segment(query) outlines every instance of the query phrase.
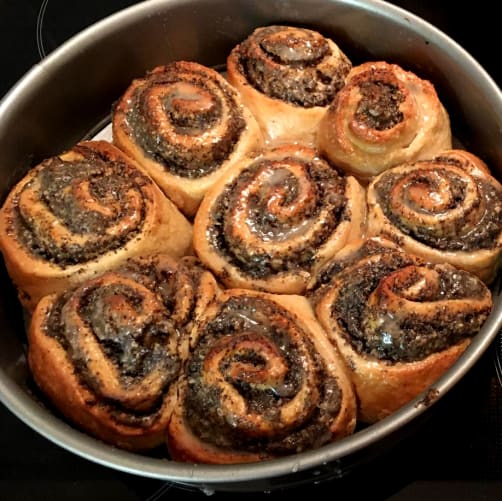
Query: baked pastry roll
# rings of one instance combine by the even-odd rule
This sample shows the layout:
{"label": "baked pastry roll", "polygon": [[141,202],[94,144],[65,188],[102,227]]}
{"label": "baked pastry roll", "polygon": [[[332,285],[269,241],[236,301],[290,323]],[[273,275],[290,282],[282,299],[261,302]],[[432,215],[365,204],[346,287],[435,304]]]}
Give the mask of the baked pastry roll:
{"label": "baked pastry roll", "polygon": [[222,464],[253,462],[293,454],[318,447],[348,435],[354,431],[356,406],[353,390],[342,362],[314,317],[308,301],[303,296],[284,296],[239,289],[228,289],[206,311],[204,319],[196,328],[192,337],[193,350],[188,361],[180,389],[180,396],[168,428],[167,443],[171,458],[188,462]]}
{"label": "baked pastry roll", "polygon": [[373,237],[347,246],[319,272],[317,279],[309,288],[309,298],[314,307],[316,315],[331,341],[339,350],[346,362],[358,399],[358,420],[364,423],[374,423],[386,417],[417,397],[449,369],[466,349],[481,328],[493,308],[491,293],[487,286],[475,275],[447,264],[431,264],[406,253],[393,243],[381,237]]}
{"label": "baked pastry roll", "polygon": [[233,48],[227,59],[227,78],[238,90],[244,102],[256,117],[269,142],[301,142],[313,146],[319,122],[328,105],[343,85],[352,64],[334,41],[313,30],[285,25],[274,25],[255,29],[249,37]]}
{"label": "baked pastry roll", "polygon": [[113,142],[143,166],[162,189],[184,214],[190,217],[194,215],[204,194],[213,183],[230,168],[233,163],[245,154],[263,143],[263,138],[257,122],[241,101],[238,94],[220,73],[212,69],[192,61],[176,61],[163,66],[156,67],[142,78],[134,79],[114,107],[112,113],[112,128]]}
{"label": "baked pastry roll", "polygon": [[385,234],[408,251],[436,263],[447,262],[476,274],[487,283],[493,282],[499,267],[502,250],[502,185],[490,174],[488,166],[478,157],[467,151],[455,149],[443,152],[433,159],[397,166],[381,174],[368,187],[367,198],[369,210],[368,234]]}
{"label": "baked pastry roll", "polygon": [[315,269],[347,243],[361,236],[364,228],[366,212],[365,191],[356,179],[339,173],[313,149],[295,144],[285,144],[245,158],[235,165],[225,178],[221,178],[205,196],[194,221],[194,249],[198,256],[226,286],[256,289],[270,292],[294,294],[302,293]]}
{"label": "baked pastry roll", "polygon": [[367,62],[352,68],[347,78],[345,86],[338,93],[320,122],[317,144],[322,153],[336,165],[362,180],[369,180],[389,168],[402,163],[427,158],[453,146],[449,116],[432,83],[397,65],[382,61]]}
{"label": "baked pastry roll", "polygon": [[179,257],[191,250],[192,228],[188,221],[145,173],[119,149],[106,141],[86,141],[78,144],[62,154],[46,159],[27,173],[10,192],[0,211],[0,248],[9,274],[19,293],[19,300],[26,309],[32,310],[40,298],[50,293],[62,291],[88,278],[118,265],[133,256],[151,252],[165,252]]}
{"label": "baked pastry roll", "polygon": [[184,258],[178,262],[168,255],[150,255],[132,259],[124,266],[105,273],[61,294],[51,294],[41,299],[33,313],[28,333],[28,361],[32,376],[46,398],[74,425],[105,442],[127,450],[147,450],[165,443],[165,432],[177,395],[177,381],[188,352],[189,331],[219,290],[211,274],[193,262],[193,258]]}

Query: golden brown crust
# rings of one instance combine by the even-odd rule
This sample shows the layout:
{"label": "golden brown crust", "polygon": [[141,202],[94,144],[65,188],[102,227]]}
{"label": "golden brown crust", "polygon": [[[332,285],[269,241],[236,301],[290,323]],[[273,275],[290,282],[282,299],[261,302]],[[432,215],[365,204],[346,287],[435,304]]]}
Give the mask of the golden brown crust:
{"label": "golden brown crust", "polygon": [[129,450],[146,450],[164,444],[164,435],[177,395],[177,380],[188,352],[188,331],[218,291],[216,284],[207,272],[191,263],[189,257],[178,262],[166,254],[132,259],[125,266],[88,281],[77,288],[62,295],[52,294],[41,299],[34,312],[30,323],[28,361],[33,377],[43,393],[59,411],[75,425],[107,443]]}
{"label": "golden brown crust", "polygon": [[445,264],[441,265],[427,263],[400,250],[395,244],[380,237],[374,237],[346,247],[326,266],[310,289],[310,299],[314,306],[317,317],[327,333],[332,343],[336,345],[346,362],[358,399],[358,418],[361,422],[374,423],[391,414],[418,396],[437,380],[461,355],[481,328],[492,308],[491,293],[485,284],[474,275]]}
{"label": "golden brown crust", "polygon": [[227,78],[240,93],[244,102],[256,117],[268,141],[273,145],[284,142],[299,142],[310,146],[314,144],[319,122],[336,93],[342,86],[346,76],[351,67],[351,63],[347,57],[334,42],[315,31],[296,27],[280,26],[258,27],[251,35],[232,50],[227,59]]}
{"label": "golden brown crust", "polygon": [[20,301],[27,310],[32,310],[40,298],[50,293],[62,291],[90,277],[118,265],[132,256],[161,251],[178,257],[191,252],[192,226],[136,163],[110,143],[103,141],[84,141],[58,156],[47,159],[29,171],[23,179],[12,189],[0,211],[0,245],[9,275],[18,289]]}
{"label": "golden brown crust", "polygon": [[368,187],[367,198],[369,210],[368,219],[368,235],[384,234],[394,240],[407,251],[420,256],[429,261],[437,263],[449,263],[476,274],[487,283],[493,282],[499,268],[502,249],[502,186],[490,173],[488,166],[478,157],[467,151],[455,149],[442,152],[435,158],[395,167],[378,176]]}
{"label": "golden brown crust", "polygon": [[[193,61],[177,61],[157,67],[133,81],[112,108],[112,141],[85,141],[35,167],[12,191],[0,212],[0,249],[23,306],[29,312],[28,365],[43,398],[72,425],[117,448],[144,453],[163,445],[172,461],[213,464],[239,464],[281,458],[328,444],[355,432],[357,422],[369,425],[387,417],[428,389],[456,362],[480,330],[493,306],[487,285],[495,278],[502,256],[502,187],[481,159],[466,151],[452,149],[449,117],[432,84],[394,64],[376,60],[355,67],[335,43],[318,32],[291,26],[276,25],[258,28],[228,54],[226,76]],[[403,196],[419,207],[420,218],[403,227],[395,224],[412,218]],[[469,246],[451,250],[446,242],[454,229],[457,240],[467,237]],[[413,239],[430,231],[442,250]],[[487,234],[491,243],[478,248],[471,242]],[[465,197],[471,205],[465,213],[454,204]],[[400,189],[383,180],[386,175],[399,177]],[[427,177],[434,177],[436,189],[426,192]],[[449,220],[449,211],[459,212],[464,219]],[[406,177],[420,171],[420,176],[408,183]]]}
{"label": "golden brown crust", "polygon": [[112,115],[113,142],[141,164],[182,212],[190,218],[194,215],[205,192],[221,176],[225,174],[234,162],[250,151],[262,145],[263,139],[259,126],[250,112],[242,103],[238,94],[218,72],[195,62],[187,61],[176,61],[164,66],[158,66],[141,78],[133,80],[114,108]]}
{"label": "golden brown crust", "polygon": [[406,162],[427,158],[452,147],[452,140],[449,116],[432,83],[419,77],[395,64],[390,64],[384,61],[369,62],[353,67],[347,78],[345,85],[337,95],[320,123],[318,137],[318,147],[333,163],[362,180],[369,180],[392,166]]}
{"label": "golden brown crust", "polygon": [[341,175],[312,149],[294,143],[264,150],[255,156],[244,158],[226,177],[219,180],[204,198],[194,221],[194,248],[199,257],[219,278],[226,286],[250,288],[277,293],[295,294],[304,292],[307,283],[315,269],[347,243],[362,236],[366,215],[365,194],[363,188],[353,177]]}
{"label": "golden brown crust", "polygon": [[356,424],[356,405],[352,385],[347,376],[344,365],[315,318],[307,300],[300,296],[283,296],[238,289],[228,289],[221,294],[220,301],[208,308],[204,321],[194,330],[192,341],[193,349],[180,391],[180,397],[168,429],[167,442],[171,457],[176,460],[202,463],[225,464],[251,462],[274,458],[320,446],[351,434]]}

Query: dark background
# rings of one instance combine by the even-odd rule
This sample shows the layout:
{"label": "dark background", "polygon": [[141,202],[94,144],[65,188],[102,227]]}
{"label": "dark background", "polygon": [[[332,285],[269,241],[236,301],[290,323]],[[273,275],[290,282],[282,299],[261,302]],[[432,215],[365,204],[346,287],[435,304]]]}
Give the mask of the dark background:
{"label": "dark background", "polygon": [[[411,436],[404,437],[373,459],[355,465],[340,478],[290,489],[277,489],[259,496],[273,501],[289,499],[293,495],[319,497],[338,500],[367,498],[373,500],[489,500],[502,499],[502,385],[495,367],[495,354],[498,347],[495,343],[468,375],[435,405]],[[72,454],[48,441],[23,423],[0,403],[0,500],[31,500],[36,501],[120,499],[124,501],[181,499],[189,501],[205,499],[208,495],[197,489],[131,475],[101,466]],[[112,1],[0,0],[0,99],[29,68],[75,33],[109,14],[137,2],[131,1]],[[500,26],[492,3],[478,0],[465,5],[458,2],[416,1],[392,1],[431,22],[469,51],[498,83],[502,82],[502,70],[498,54]],[[255,499],[257,494],[216,492],[211,499]]]}
{"label": "dark background", "polygon": [[[2,43],[0,53],[0,97],[35,63],[71,36],[96,21],[114,12],[139,2],[131,0],[0,0],[0,34]],[[443,31],[471,53],[496,81],[502,81],[502,67],[499,54],[500,36],[500,19],[493,7],[497,4],[484,0],[479,0],[465,4],[457,1],[411,0],[389,1],[422,17]]]}

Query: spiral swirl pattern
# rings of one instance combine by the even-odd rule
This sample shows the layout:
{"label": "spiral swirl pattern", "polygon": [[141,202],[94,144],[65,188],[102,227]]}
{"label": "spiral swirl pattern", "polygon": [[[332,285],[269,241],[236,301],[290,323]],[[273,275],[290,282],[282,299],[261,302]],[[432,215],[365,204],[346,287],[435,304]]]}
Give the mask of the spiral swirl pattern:
{"label": "spiral swirl pattern", "polygon": [[163,66],[159,66],[147,73],[145,77],[134,79],[114,108],[112,115],[113,140],[116,145],[141,164],[185,215],[193,217],[204,194],[216,179],[221,175],[242,155],[261,144],[263,139],[258,124],[247,108],[243,105],[236,91],[221,74],[209,67],[190,61],[176,61]]}
{"label": "spiral swirl pattern", "polygon": [[[176,458],[186,446],[186,433],[194,436],[199,444],[207,444],[215,456],[205,453],[205,446],[191,447],[188,453],[205,462],[233,462],[236,458],[240,461],[279,456],[320,446],[352,430],[354,419],[349,416],[352,403],[350,386],[344,386],[344,374],[336,372],[329,344],[326,353],[319,352],[324,349],[323,341],[316,342],[312,329],[293,313],[291,305],[283,304],[275,295],[235,289],[224,293],[216,307],[210,310],[204,322],[197,331],[195,347],[186,368],[186,383],[178,420],[174,417],[167,444]],[[302,302],[295,305],[295,312],[301,316]],[[183,431],[178,430],[181,419]]]}
{"label": "spiral swirl pattern", "polygon": [[[41,388],[68,417],[104,440],[134,449],[163,443],[163,430],[166,426],[175,400],[175,385],[188,352],[190,326],[198,317],[217,291],[216,284],[210,275],[187,258],[177,262],[166,254],[132,259],[125,266],[99,276],[64,294],[45,296],[34,311],[29,334],[29,360],[35,379]],[[69,393],[73,394],[71,408],[64,398]]]}
{"label": "spiral swirl pattern", "polygon": [[432,157],[442,151],[452,147],[452,141],[449,117],[433,85],[429,82],[395,64],[391,64],[381,61],[367,62],[353,68],[347,77],[346,84],[336,96],[320,124],[318,139],[318,147],[333,163],[353,174],[360,179],[369,180],[387,169],[400,163]]}
{"label": "spiral swirl pattern", "polygon": [[256,29],[248,38],[239,45],[237,50],[240,70],[250,84],[269,97],[286,101],[301,107],[326,106],[331,102],[336,94],[344,84],[345,78],[351,67],[351,63],[332,41],[313,30],[288,26],[270,26]]}
{"label": "spiral swirl pattern", "polygon": [[367,197],[369,206],[369,233],[376,234],[383,232],[396,239],[400,239],[405,248],[435,262],[445,261],[479,274],[485,279],[494,274],[493,268],[502,249],[502,187],[488,172],[485,164],[471,154],[460,150],[449,150],[434,159],[396,167],[380,175],[370,184]]}
{"label": "spiral swirl pattern", "polygon": [[273,145],[284,142],[298,142],[307,146],[314,146],[319,123],[328,106],[344,84],[352,63],[335,42],[316,31],[292,26],[275,25],[258,28],[232,50],[227,58],[227,79],[238,91],[244,103],[251,111],[256,118],[269,144]]}
{"label": "spiral swirl pattern", "polygon": [[[326,283],[316,292],[317,302],[330,301],[331,319],[358,351],[377,358],[395,362],[420,360],[437,351],[442,350],[464,338],[475,336],[486,319],[491,307],[491,294],[486,285],[475,276],[446,264],[430,264],[408,255],[389,244],[384,246],[370,240],[358,253],[343,261],[343,269],[334,274],[333,262],[330,270],[322,275]],[[326,277],[332,275],[329,283]],[[332,324],[331,331],[336,327]]]}
{"label": "spiral swirl pattern", "polygon": [[135,80],[118,105],[121,112],[125,113],[129,134],[133,136],[134,140],[149,157],[162,164],[165,169],[179,176],[191,178],[199,178],[215,171],[234,149],[246,124],[233,91],[221,76],[214,70],[192,62],[177,61],[164,66],[158,67],[147,74],[145,78]]}
{"label": "spiral swirl pattern", "polygon": [[342,176],[313,150],[295,145],[286,145],[265,152],[240,163],[230,177],[217,183],[204,200],[194,222],[194,247],[199,256],[227,285],[250,288],[254,286],[272,292],[298,293],[303,290],[314,268],[348,242],[360,235],[365,216],[364,191],[354,178]]}
{"label": "spiral swirl pattern", "polygon": [[360,401],[360,420],[373,422],[391,413],[417,395],[435,381],[460,355],[481,328],[491,311],[492,305],[491,293],[486,284],[473,274],[446,264],[431,264],[404,252],[391,242],[381,237],[373,237],[348,246],[320,271],[317,281],[309,288],[309,296],[315,308],[316,314],[331,340],[338,347],[352,369],[353,379]]}
{"label": "spiral swirl pattern", "polygon": [[83,141],[63,153],[45,160],[30,170],[20,182],[12,189],[0,211],[0,247],[10,276],[19,291],[19,297],[24,307],[31,311],[44,295],[63,291],[96,275],[122,263],[130,257],[155,252],[165,252],[175,256],[185,255],[191,247],[192,226],[146,173],[119,149],[105,141]]}
{"label": "spiral swirl pattern", "polygon": [[99,255],[118,248],[139,234],[144,223],[147,200],[146,188],[153,182],[131,164],[120,158],[112,160],[95,149],[79,145],[69,155],[52,157],[42,162],[28,181],[16,195],[14,202],[16,208],[13,224],[21,242],[34,254],[46,260],[63,266],[86,262]]}

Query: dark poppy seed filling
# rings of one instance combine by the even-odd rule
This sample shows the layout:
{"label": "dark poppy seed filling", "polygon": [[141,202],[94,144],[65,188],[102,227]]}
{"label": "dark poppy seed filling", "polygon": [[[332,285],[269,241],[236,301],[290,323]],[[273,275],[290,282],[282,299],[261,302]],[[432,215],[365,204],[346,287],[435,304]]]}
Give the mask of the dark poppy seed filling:
{"label": "dark poppy seed filling", "polygon": [[[370,353],[367,344],[366,334],[362,328],[366,305],[369,295],[378,285],[380,279],[390,272],[412,263],[413,261],[403,254],[390,252],[385,260],[370,260],[367,265],[350,268],[350,273],[343,274],[342,285],[336,300],[332,307],[332,315],[343,327],[343,332],[347,339],[359,353]],[[324,290],[320,289],[314,295],[314,302],[317,294],[322,296]],[[324,287],[330,287],[329,282]]]}
{"label": "dark poppy seed filling", "polygon": [[[13,227],[25,247],[43,259],[62,266],[67,266],[87,262],[105,253],[121,247],[136,236],[142,229],[146,208],[144,187],[151,184],[150,180],[129,164],[121,160],[113,161],[85,147],[75,148],[84,158],[72,161],[54,157],[44,161],[38,169],[37,174],[18,194],[15,201],[16,210],[13,221]],[[60,237],[53,238],[55,228],[64,228]],[[38,203],[43,209],[38,209]]]}
{"label": "dark poppy seed filling", "polygon": [[[163,166],[170,173],[187,178],[199,178],[205,176],[218,169],[234,150],[245,128],[246,123],[236,99],[236,93],[225,80],[221,81],[204,69],[189,68],[181,62],[174,62],[148,74],[137,86],[127,107],[126,117],[135,143],[139,145],[146,155]],[[217,135],[208,133],[213,129],[220,129]]]}
{"label": "dark poppy seed filling", "polygon": [[[423,170],[419,165],[414,169],[402,173],[389,171],[382,175],[375,186],[379,204],[386,218],[403,233],[426,245],[436,249],[447,251],[472,251],[482,249],[490,249],[496,246],[502,229],[502,192],[496,186],[485,179],[467,175],[460,170],[455,171],[439,167],[427,167],[427,163],[423,161]],[[435,217],[434,224],[431,224],[431,216]]]}
{"label": "dark poppy seed filling", "polygon": [[391,362],[410,362],[420,360],[436,352],[442,351],[464,339],[476,335],[490,313],[489,291],[484,283],[470,273],[445,265],[419,265],[399,258],[389,260],[385,258],[376,263],[368,263],[341,273],[339,294],[332,306],[332,316],[342,328],[345,337],[359,353]]}
{"label": "dark poppy seed filling", "polygon": [[[269,159],[258,159],[241,172],[234,182],[228,184],[216,202],[212,212],[212,223],[207,234],[211,245],[232,264],[253,278],[262,278],[284,271],[309,269],[315,264],[316,252],[327,240],[342,221],[349,218],[345,192],[346,180],[325,162],[319,159],[304,160],[294,157],[287,157],[279,160]],[[243,210],[246,214],[244,230],[252,236],[248,239],[243,237],[244,231],[241,222],[236,223],[236,219]],[[285,253],[280,247],[274,248],[275,243],[290,242]],[[304,236],[311,231],[308,239]]]}
{"label": "dark poppy seed filling", "polygon": [[[315,305],[319,298],[323,293],[324,287],[329,286],[330,281],[338,274],[342,272],[345,268],[352,266],[359,261],[365,258],[371,259],[371,256],[377,256],[382,253],[383,248],[379,243],[371,239],[366,239],[361,246],[344,258],[338,258],[327,262],[317,273],[315,282],[311,284],[307,293],[308,296]],[[386,253],[389,266],[397,268],[412,262],[404,253],[388,250]]]}
{"label": "dark poppy seed filling", "polygon": [[405,100],[404,96],[397,86],[381,81],[373,80],[362,82],[359,88],[362,97],[358,104],[355,114],[355,119],[369,128],[381,131],[389,129],[403,121],[403,114],[399,109],[399,104]]}
{"label": "dark poppy seed filling", "polygon": [[336,65],[331,62],[332,52],[327,40],[318,33],[305,29],[276,26],[270,26],[256,31],[239,45],[239,56],[240,71],[256,89],[270,97],[280,99],[305,108],[328,105],[342,86],[352,65],[344,55]]}
{"label": "dark poppy seed filling", "polygon": [[[192,430],[203,440],[220,447],[278,454],[297,452],[321,445],[330,438],[329,424],[339,411],[341,404],[341,392],[334,377],[330,375],[311,341],[290,313],[274,302],[250,295],[238,295],[226,299],[218,309],[218,313],[202,326],[197,344],[188,362],[186,374],[188,385],[185,403],[185,416]],[[284,418],[283,409],[293,406],[297,412],[294,418]],[[235,402],[245,402],[243,407]]]}
{"label": "dark poppy seed filling", "polygon": [[[60,296],[51,310],[44,327],[46,334],[56,339],[65,350],[73,366],[81,384],[90,390],[100,405],[106,405],[117,421],[146,427],[153,422],[161,411],[163,399],[170,387],[177,379],[182,367],[182,361],[178,352],[178,343],[185,333],[193,314],[197,297],[196,291],[203,271],[194,260],[187,258],[175,263],[160,257],[129,260],[124,266]],[[97,349],[113,370],[102,365],[96,366]],[[108,390],[118,385],[119,390]]]}

